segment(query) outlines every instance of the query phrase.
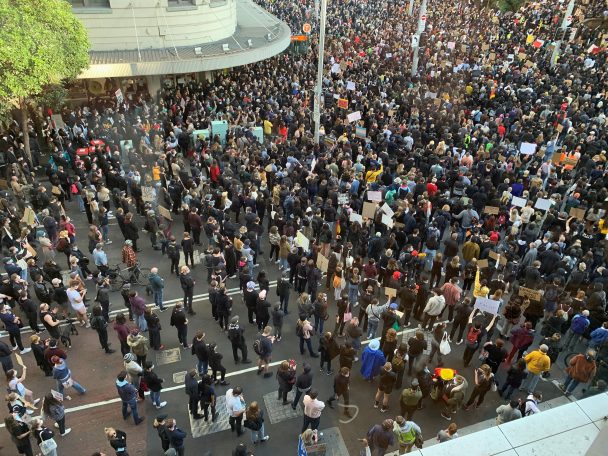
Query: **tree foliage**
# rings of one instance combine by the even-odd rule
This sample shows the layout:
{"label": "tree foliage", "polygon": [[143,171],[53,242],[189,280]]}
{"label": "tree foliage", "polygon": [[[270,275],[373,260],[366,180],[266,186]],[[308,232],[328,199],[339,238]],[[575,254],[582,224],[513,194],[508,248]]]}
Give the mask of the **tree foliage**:
{"label": "tree foliage", "polygon": [[71,7],[65,0],[0,0],[0,76],[0,99],[4,101],[27,98],[40,94],[48,84],[57,84],[64,80],[75,78],[88,64],[88,56],[89,42],[85,28],[72,12]]}

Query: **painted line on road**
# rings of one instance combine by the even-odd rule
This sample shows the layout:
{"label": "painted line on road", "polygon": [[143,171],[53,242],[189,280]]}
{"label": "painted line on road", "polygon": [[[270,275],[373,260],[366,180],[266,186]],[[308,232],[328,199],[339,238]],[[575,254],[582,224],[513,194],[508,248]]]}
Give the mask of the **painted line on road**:
{"label": "painted line on road", "polygon": [[[166,308],[175,307],[175,304],[183,301],[183,298],[176,298],[162,302]],[[193,296],[193,304],[196,302],[201,302],[209,298],[209,293],[205,293]],[[240,294],[243,292],[237,287],[226,290],[229,297]],[[109,312],[110,317],[116,316],[119,313],[127,313],[128,309],[125,307],[122,309],[116,309]],[[34,333],[29,326],[24,326],[21,331],[21,334]],[[8,332],[4,331],[0,331],[0,338],[8,337]],[[269,282],[269,287],[273,288],[277,285],[277,281],[275,280]],[[151,308],[156,307],[156,303],[149,303],[145,306]],[[67,323],[62,322],[59,327],[64,327]],[[258,285],[256,283],[256,289],[259,289]],[[40,326],[43,326],[40,321]]]}

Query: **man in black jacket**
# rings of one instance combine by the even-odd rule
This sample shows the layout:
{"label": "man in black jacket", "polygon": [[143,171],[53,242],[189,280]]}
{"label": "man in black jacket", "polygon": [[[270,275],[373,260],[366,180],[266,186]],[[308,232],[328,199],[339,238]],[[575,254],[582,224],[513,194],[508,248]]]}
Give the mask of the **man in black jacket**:
{"label": "man in black jacket", "polygon": [[243,299],[248,311],[248,320],[250,324],[256,324],[256,319],[255,314],[258,296],[258,292],[255,289],[255,283],[252,281],[247,282],[245,293],[244,291],[243,295]]}
{"label": "man in black jacket", "polygon": [[217,311],[218,321],[220,326],[224,331],[228,331],[228,323],[230,315],[232,308],[232,298],[226,294],[226,288],[222,285],[219,290],[219,294],[217,297]]}
{"label": "man in black jacket", "polygon": [[198,413],[199,397],[198,382],[196,376],[197,375],[196,370],[193,369],[187,373],[185,377],[185,391],[189,398],[189,409],[190,413],[194,419],[201,419],[203,416]]}
{"label": "man in black jacket", "polygon": [[298,404],[300,399],[303,394],[307,394],[312,387],[313,376],[312,371],[312,367],[308,363],[304,362],[303,365],[303,372],[297,377],[295,385],[296,390],[294,399],[291,406],[294,411]]}
{"label": "man in black jacket", "polygon": [[233,356],[235,364],[239,364],[238,350],[241,349],[242,359],[241,363],[248,364],[252,362],[247,357],[247,348],[244,336],[245,329],[239,325],[239,316],[237,315],[230,320],[230,324],[228,326],[228,337],[230,341],[232,346]]}
{"label": "man in black jacket", "polygon": [[196,355],[197,359],[197,368],[199,375],[203,376],[207,374],[208,366],[208,361],[209,357],[208,348],[205,339],[205,333],[199,329],[192,341],[191,347],[191,351],[192,355]]}

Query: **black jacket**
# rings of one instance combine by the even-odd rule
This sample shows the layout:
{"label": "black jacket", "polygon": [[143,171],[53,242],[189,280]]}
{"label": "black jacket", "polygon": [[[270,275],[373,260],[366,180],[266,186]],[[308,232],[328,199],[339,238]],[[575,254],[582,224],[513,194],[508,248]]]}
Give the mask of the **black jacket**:
{"label": "black jacket", "polygon": [[192,342],[191,347],[191,354],[196,356],[198,360],[203,361],[207,361],[209,358],[209,353],[207,345],[204,339],[199,340],[195,337]]}
{"label": "black jacket", "polygon": [[163,379],[159,378],[153,371],[149,371],[145,370],[143,376],[143,378],[151,392],[160,392],[162,388]]}

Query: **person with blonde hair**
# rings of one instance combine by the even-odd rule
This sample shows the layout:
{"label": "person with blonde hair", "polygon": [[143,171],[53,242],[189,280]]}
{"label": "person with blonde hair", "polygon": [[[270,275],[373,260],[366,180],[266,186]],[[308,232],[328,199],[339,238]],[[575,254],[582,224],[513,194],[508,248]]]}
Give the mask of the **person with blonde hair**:
{"label": "person with blonde hair", "polygon": [[111,447],[115,450],[117,456],[128,456],[127,447],[127,437],[126,433],[120,430],[110,427],[104,428],[104,432],[109,442]]}
{"label": "person with blonde hair", "polygon": [[381,410],[382,414],[387,411],[389,407],[388,402],[393,389],[396,382],[397,376],[392,369],[392,365],[390,362],[386,362],[380,372],[380,377],[378,387],[375,396],[374,408],[378,408],[380,406],[380,402],[382,399]]}
{"label": "person with blonde hair", "polygon": [[475,386],[465,406],[465,410],[470,410],[475,402],[475,408],[479,407],[483,401],[486,393],[490,390],[495,383],[495,379],[491,367],[487,364],[483,364],[477,369],[475,369],[475,378],[474,376]]}
{"label": "person with blonde hair", "polygon": [[269,436],[265,434],[264,417],[264,412],[261,410],[257,401],[252,401],[245,411],[245,418],[243,426],[251,430],[251,435],[252,443],[264,442],[268,440]]}

